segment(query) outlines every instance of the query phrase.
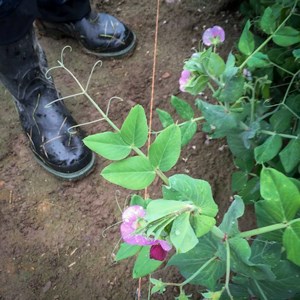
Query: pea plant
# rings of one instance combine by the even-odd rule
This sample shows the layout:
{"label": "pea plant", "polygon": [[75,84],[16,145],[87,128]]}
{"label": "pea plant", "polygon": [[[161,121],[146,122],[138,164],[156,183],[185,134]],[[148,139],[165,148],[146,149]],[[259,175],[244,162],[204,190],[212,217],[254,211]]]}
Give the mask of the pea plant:
{"label": "pea plant", "polygon": [[[290,29],[290,23],[297,14],[298,0],[288,7],[285,0],[284,6],[267,8],[260,20],[262,34],[269,35],[264,41],[255,39],[250,29],[251,23],[247,22],[238,45],[240,52],[236,57],[230,52],[226,62],[217,54],[217,47],[225,38],[225,33],[221,27],[215,25],[203,34],[203,42],[208,48],[194,54],[186,63],[180,81],[180,89],[197,96],[207,87],[212,91],[217,104],[197,99],[196,104],[203,115],[197,118],[191,106],[179,97],[173,97],[171,102],[184,122],[179,125],[167,111],[158,110],[164,129],[157,134],[148,151],[144,151],[149,129],[145,112],[142,106],[137,105],[132,108],[120,128],[109,118],[108,113],[98,106],[87,91],[90,79],[86,87],[82,86],[61,59],[58,67],[64,68],[77,82],[82,94],[90,100],[105,121],[111,126],[112,130],[87,136],[83,142],[92,150],[111,162],[101,171],[101,176],[111,183],[133,191],[144,190],[159,177],[161,184],[161,199],[142,198],[138,193],[131,197],[129,207],[124,210],[120,230],[123,241],[116,255],[116,262],[131,257],[136,257],[132,274],[133,278],[149,277],[151,288],[148,299],[155,293],[165,294],[170,286],[179,288],[175,299],[185,300],[191,298],[186,293],[187,284],[198,285],[203,297],[209,299],[298,299],[300,295],[300,204],[299,181],[291,177],[296,174],[299,162],[299,125],[299,98],[296,94],[300,71],[291,71],[270,60],[268,43],[272,41],[293,55],[295,66],[300,52],[287,48],[300,42],[300,33],[295,34],[295,29]],[[236,157],[235,161],[240,170],[234,182],[236,195],[220,223],[216,221],[218,210],[209,182],[183,174],[166,175],[176,164],[180,156],[182,146],[188,143],[197,129],[197,123],[203,121],[202,129],[215,138],[225,137],[231,150]],[[258,227],[247,231],[240,231],[239,219],[243,217],[246,203],[251,200],[254,204]],[[185,279],[182,283],[167,282],[155,276],[155,270],[162,266],[176,266]],[[271,98],[272,84],[275,80],[275,72],[283,74],[288,83],[282,99],[280,93]],[[258,189],[257,198],[244,191],[246,187],[250,192],[249,183],[254,178]],[[269,77],[260,72],[267,67],[274,76]],[[270,29],[261,24],[272,24]]]}

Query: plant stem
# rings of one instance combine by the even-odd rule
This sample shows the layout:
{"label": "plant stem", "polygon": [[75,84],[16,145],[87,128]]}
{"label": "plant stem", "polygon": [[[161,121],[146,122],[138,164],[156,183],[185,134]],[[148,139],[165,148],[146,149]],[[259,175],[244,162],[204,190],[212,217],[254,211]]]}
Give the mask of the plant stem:
{"label": "plant stem", "polygon": [[244,62],[239,66],[239,69],[243,69],[244,67],[251,58],[264,47],[265,47],[270,40],[274,37],[279,30],[280,29],[284,26],[288,19],[291,17],[296,6],[298,1],[296,0],[289,14],[277,28],[260,46],[250,55],[246,58]]}
{"label": "plant stem", "polygon": [[218,238],[223,240],[225,236],[225,233],[220,229],[216,226],[213,226],[211,230],[211,233]]}
{"label": "plant stem", "polygon": [[287,134],[283,134],[270,131],[266,130],[260,130],[260,133],[266,134],[272,136],[277,135],[285,138],[292,139],[299,139],[300,137],[298,136],[291,135]]}
{"label": "plant stem", "polygon": [[231,272],[230,263],[230,248],[229,244],[228,239],[225,240],[226,248],[226,275],[225,284],[225,288],[227,292],[227,293],[231,300],[234,300],[230,291],[229,285],[230,277],[230,270]]}
{"label": "plant stem", "polygon": [[285,223],[279,223],[263,227],[247,231],[243,232],[240,233],[230,238],[246,238],[250,237],[255,236],[273,231],[274,231],[286,228],[290,226],[292,224],[296,222],[300,222],[300,218],[298,218]]}

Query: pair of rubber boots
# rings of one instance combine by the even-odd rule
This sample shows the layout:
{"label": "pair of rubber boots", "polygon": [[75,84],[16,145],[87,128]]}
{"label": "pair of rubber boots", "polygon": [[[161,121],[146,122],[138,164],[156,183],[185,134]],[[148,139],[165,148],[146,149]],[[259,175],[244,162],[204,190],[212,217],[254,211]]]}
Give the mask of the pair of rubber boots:
{"label": "pair of rubber boots", "polygon": [[[0,80],[14,98],[22,126],[29,140],[31,148],[39,164],[52,174],[60,178],[68,180],[77,180],[87,175],[93,168],[95,159],[93,154],[82,142],[83,134],[78,128],[75,121],[62,101],[52,102],[60,97],[51,78],[46,78],[46,72],[48,67],[45,54],[38,42],[32,28],[22,39],[12,44],[0,47]],[[65,35],[77,39],[87,52],[95,54],[100,57],[119,57],[127,55],[134,49],[136,42],[136,37],[125,25],[115,18],[107,14],[91,12],[89,16],[79,21],[67,23],[49,23],[38,21],[38,27],[46,33],[59,36]]]}

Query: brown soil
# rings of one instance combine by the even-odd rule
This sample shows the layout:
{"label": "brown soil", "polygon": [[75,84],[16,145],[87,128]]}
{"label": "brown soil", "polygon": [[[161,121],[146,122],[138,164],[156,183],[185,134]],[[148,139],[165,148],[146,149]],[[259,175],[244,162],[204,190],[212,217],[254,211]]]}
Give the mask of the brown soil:
{"label": "brown soil", "polygon": [[[1,110],[0,123],[1,133],[0,154],[0,300],[65,299],[134,299],[139,281],[131,279],[132,260],[113,264],[113,256],[120,238],[118,226],[111,226],[122,219],[117,203],[123,208],[132,192],[112,185],[99,176],[100,171],[108,162],[99,157],[95,171],[83,180],[73,183],[60,181],[48,174],[37,165],[28,147],[28,142],[20,127],[14,106],[7,91],[3,87],[0,91]],[[90,95],[105,109],[111,97],[116,96],[123,98],[123,102],[112,102],[109,115],[120,126],[131,106],[141,103],[149,115],[156,9],[156,1],[141,0],[121,1],[100,0],[93,3],[94,7],[115,15],[126,22],[137,34],[139,42],[134,55],[120,60],[105,60],[101,68],[96,69],[89,91]],[[228,38],[220,50],[224,56],[231,50],[239,34],[237,23],[239,19],[235,12],[223,11],[208,1],[190,1],[172,4],[161,1],[159,24],[157,68],[155,86],[155,106],[173,112],[168,102],[172,94],[179,94],[178,81],[184,60],[192,54],[192,48],[197,47],[204,28],[217,24],[225,28]],[[212,186],[215,198],[220,207],[220,215],[224,212],[230,201],[230,176],[234,168],[231,156],[223,141],[207,141],[205,135],[199,131],[193,140],[183,151],[181,160],[173,172],[189,174],[194,177],[208,180]],[[55,40],[45,37],[39,36],[39,40],[46,52],[50,66],[54,66],[64,45],[71,45],[73,50],[65,59],[65,63],[76,75],[81,82],[86,82],[89,72],[96,61],[95,57],[84,54],[77,44],[71,39]],[[83,123],[99,118],[96,111],[86,99],[79,97],[66,103],[77,120]],[[76,93],[78,89],[73,80],[63,71],[55,71],[53,75],[59,90],[65,95]],[[105,123],[84,127],[88,133],[96,133],[109,129]],[[166,269],[158,272],[157,277],[166,277],[181,280],[175,271]],[[157,181],[149,191],[152,198],[159,198],[161,182]],[[170,288],[164,296],[155,296],[154,299],[172,299],[178,292]],[[142,280],[143,299],[147,298],[148,281]],[[160,126],[155,113],[153,128],[159,130]]]}

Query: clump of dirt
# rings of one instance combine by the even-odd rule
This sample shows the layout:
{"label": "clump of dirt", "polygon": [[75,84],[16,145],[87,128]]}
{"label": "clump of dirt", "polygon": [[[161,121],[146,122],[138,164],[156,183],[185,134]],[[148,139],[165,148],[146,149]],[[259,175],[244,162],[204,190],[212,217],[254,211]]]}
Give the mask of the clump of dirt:
{"label": "clump of dirt", "polygon": [[[121,213],[117,204],[123,209],[130,195],[130,191],[118,188],[99,177],[100,170],[108,163],[99,157],[95,171],[83,180],[73,183],[60,181],[48,174],[37,165],[28,147],[28,141],[22,132],[14,106],[7,91],[3,87],[0,91],[1,110],[0,125],[1,130],[0,153],[0,240],[0,299],[10,300],[57,299],[135,299],[138,281],[131,278],[132,260],[117,264],[113,262],[113,254],[120,239],[119,226],[112,226],[121,220]],[[122,102],[114,100],[111,104],[109,115],[119,126],[133,105],[141,103],[149,115],[151,92],[151,87],[156,8],[154,1],[142,0],[128,0],[116,1],[93,1],[93,6],[116,16],[128,24],[130,28],[136,32],[138,39],[138,45],[133,55],[121,60],[107,60],[102,62],[102,67],[95,70],[89,91],[90,95],[105,109],[108,104],[109,99],[116,96],[122,98]],[[173,112],[169,104],[170,95],[175,94],[188,98],[184,95],[179,95],[178,83],[184,60],[193,53],[193,48],[197,48],[204,28],[217,24],[223,27],[228,35],[221,51],[224,56],[231,50],[240,33],[237,24],[238,18],[235,12],[221,11],[218,3],[211,1],[186,1],[170,3],[161,0],[159,23],[158,48],[154,108],[166,109]],[[172,172],[183,173],[210,181],[221,215],[230,203],[230,176],[234,168],[231,155],[223,141],[208,141],[205,134],[199,131],[191,143],[183,151],[181,160]],[[97,58],[84,54],[77,44],[72,39],[54,40],[39,35],[40,42],[46,52],[50,68],[55,65],[62,48],[66,45],[70,45],[73,51],[65,57],[65,63],[74,73],[81,82],[85,83]],[[65,101],[78,122],[83,123],[100,118],[94,108],[82,97]],[[53,76],[58,88],[64,95],[73,94],[79,91],[75,83],[64,71],[54,71]],[[89,134],[108,130],[107,124],[99,123],[84,127]],[[181,280],[174,269],[157,272],[159,277],[167,276],[171,280]],[[149,191],[151,198],[159,198],[161,182],[157,181]],[[157,299],[172,299],[178,291],[169,289],[165,295],[153,297]],[[153,130],[159,130],[160,126],[156,115],[154,113]],[[145,280],[142,280],[143,297],[146,297],[148,287]]]}

